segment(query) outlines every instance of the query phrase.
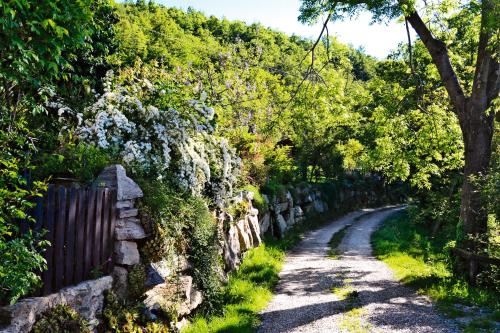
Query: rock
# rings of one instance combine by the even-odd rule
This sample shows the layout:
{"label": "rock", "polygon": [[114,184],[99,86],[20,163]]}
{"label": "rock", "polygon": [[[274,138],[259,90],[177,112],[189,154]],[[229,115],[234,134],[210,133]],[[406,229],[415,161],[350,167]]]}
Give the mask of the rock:
{"label": "rock", "polygon": [[289,202],[278,202],[273,205],[274,210],[276,214],[279,214],[285,211],[289,208]]}
{"label": "rock", "polygon": [[252,248],[253,244],[253,239],[251,234],[250,227],[249,227],[246,219],[244,219],[237,222],[236,225],[238,231],[238,235],[240,244],[240,247],[241,251],[246,251]]}
{"label": "rock", "polygon": [[255,247],[259,246],[262,242],[260,235],[260,225],[259,227],[258,217],[255,215],[251,215],[247,217],[248,223],[252,237],[253,241],[253,246]]}
{"label": "rock", "polygon": [[117,193],[117,201],[131,200],[142,197],[143,193],[139,186],[131,179],[127,177],[124,167],[118,164],[117,164],[105,168],[98,177],[94,183],[94,186],[103,186],[111,188],[116,189]]}
{"label": "rock", "polygon": [[288,215],[288,220],[287,218],[286,222],[289,227],[292,226],[296,223],[293,209],[291,210],[290,211]]}
{"label": "rock", "polygon": [[119,218],[123,218],[134,217],[138,215],[138,209],[134,208],[123,208],[119,210]]}
{"label": "rock", "polygon": [[117,220],[115,228],[115,240],[136,240],[143,239],[147,236],[143,227],[139,220],[135,218],[128,218],[122,219]]}
{"label": "rock", "polygon": [[193,268],[193,267],[192,263],[190,263],[185,255],[174,255],[172,262],[173,262],[173,268],[178,272],[184,272]]}
{"label": "rock", "polygon": [[252,216],[258,216],[259,212],[259,210],[255,208],[250,208],[249,211],[249,215]]}
{"label": "rock", "polygon": [[113,280],[111,276],[106,276],[101,278],[93,280],[85,281],[75,286],[65,288],[56,293],[42,297],[26,298],[13,305],[7,306],[0,309],[1,324],[6,325],[0,328],[0,332],[5,333],[13,333],[30,332],[38,316],[57,305],[62,304],[68,305],[80,314],[83,318],[92,323],[97,323],[96,319],[101,315],[104,301],[104,292],[112,288]]}
{"label": "rock", "polygon": [[133,200],[125,200],[123,201],[118,201],[116,204],[116,208],[118,209],[129,208],[133,208],[134,206]]}
{"label": "rock", "polygon": [[123,265],[135,265],[140,263],[140,256],[137,248],[137,244],[135,242],[125,241],[116,241],[114,246],[115,258],[115,263]]}
{"label": "rock", "polygon": [[319,213],[323,213],[323,212],[327,211],[328,207],[327,206],[323,201],[318,199],[318,200],[313,201],[313,206],[315,211]]}
{"label": "rock", "polygon": [[192,276],[180,276],[177,281],[166,282],[155,286],[144,294],[146,299],[143,302],[147,310],[154,314],[162,310],[176,309],[178,316],[183,316],[187,315],[202,302],[202,294],[194,288],[192,284]]}
{"label": "rock", "polygon": [[254,192],[250,191],[245,191],[245,198],[249,201],[253,201],[254,197]]}
{"label": "rock", "polygon": [[265,203],[268,204],[270,203],[269,198],[266,194],[262,194],[262,197]]}
{"label": "rock", "polygon": [[304,216],[304,212],[300,206],[295,206],[293,210],[293,213],[295,218],[299,218]]}
{"label": "rock", "polygon": [[260,227],[261,235],[264,235],[268,230],[270,226],[270,217],[271,217],[269,212],[266,212],[260,221]]}
{"label": "rock", "polygon": [[145,286],[150,287],[160,284],[164,283],[168,277],[172,275],[172,270],[168,264],[167,260],[163,260],[158,262],[148,264],[146,269],[147,275]]}
{"label": "rock", "polygon": [[280,233],[281,237],[283,237],[287,229],[287,224],[285,220],[281,214],[277,214],[277,218],[276,219]]}
{"label": "rock", "polygon": [[304,198],[303,202],[306,204],[314,202],[313,201],[313,199],[311,195],[306,195]]}
{"label": "rock", "polygon": [[117,296],[122,299],[126,299],[128,295],[128,272],[126,268],[119,266],[114,266],[112,274],[114,283],[113,284],[113,288]]}
{"label": "rock", "polygon": [[198,307],[203,301],[203,296],[201,292],[197,290],[193,287],[191,292],[190,299],[190,306],[189,306],[191,311]]}
{"label": "rock", "polygon": [[189,322],[186,318],[182,318],[182,320],[181,320],[176,323],[175,322],[175,327],[178,332],[181,332],[183,328],[185,328],[189,323]]}
{"label": "rock", "polygon": [[241,252],[239,239],[238,232],[236,226],[232,225],[229,229],[224,242],[224,259],[226,270],[230,271],[235,270],[239,267],[240,263],[239,256]]}

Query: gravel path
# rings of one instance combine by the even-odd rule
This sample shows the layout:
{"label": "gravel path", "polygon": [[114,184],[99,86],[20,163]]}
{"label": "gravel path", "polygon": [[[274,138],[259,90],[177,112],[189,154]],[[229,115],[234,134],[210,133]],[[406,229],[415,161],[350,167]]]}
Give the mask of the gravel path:
{"label": "gravel path", "polygon": [[[380,222],[402,207],[379,211],[365,210],[351,213],[336,221],[307,235],[287,257],[274,297],[267,309],[262,312],[262,323],[258,333],[301,332],[357,332],[459,332],[454,322],[439,316],[434,307],[427,297],[418,295],[395,280],[391,270],[382,262],[371,256],[370,236]],[[328,243],[332,235],[348,224],[352,224],[340,245],[341,257],[336,260],[327,258]],[[335,294],[332,288],[337,288]]]}

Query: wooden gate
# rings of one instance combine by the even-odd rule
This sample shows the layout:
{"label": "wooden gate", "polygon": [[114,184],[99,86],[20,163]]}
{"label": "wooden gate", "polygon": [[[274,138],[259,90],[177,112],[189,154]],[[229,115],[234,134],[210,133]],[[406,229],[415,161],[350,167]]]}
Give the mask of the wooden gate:
{"label": "wooden gate", "polygon": [[72,285],[111,272],[113,264],[112,260],[116,211],[116,192],[107,188],[68,188],[61,186],[49,185],[44,197],[38,199],[34,214],[36,222],[34,228],[36,232],[46,230],[45,238],[52,244],[46,250],[44,255],[47,262],[48,269],[42,273],[43,287],[39,294],[46,295],[57,291],[66,286]]}

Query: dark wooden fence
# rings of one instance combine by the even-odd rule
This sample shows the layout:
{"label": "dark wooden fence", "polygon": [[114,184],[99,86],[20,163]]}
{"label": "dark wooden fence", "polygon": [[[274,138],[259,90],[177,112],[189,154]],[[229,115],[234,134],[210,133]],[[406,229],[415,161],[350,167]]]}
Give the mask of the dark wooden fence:
{"label": "dark wooden fence", "polygon": [[52,244],[45,251],[48,269],[42,273],[43,288],[38,294],[45,295],[55,292],[66,286],[73,285],[85,280],[109,273],[112,269],[113,240],[116,215],[116,192],[106,188],[80,188],[49,185],[44,197],[38,199],[34,214],[36,222],[33,229],[37,232],[46,231],[45,238]]}

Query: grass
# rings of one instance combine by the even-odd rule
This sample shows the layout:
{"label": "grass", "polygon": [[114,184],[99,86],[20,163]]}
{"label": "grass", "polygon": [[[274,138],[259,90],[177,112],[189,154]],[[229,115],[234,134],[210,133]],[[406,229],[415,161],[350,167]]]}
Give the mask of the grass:
{"label": "grass", "polygon": [[263,245],[246,252],[239,270],[230,274],[228,283],[224,288],[224,304],[221,316],[213,316],[206,318],[199,316],[192,319],[192,324],[183,329],[182,333],[201,333],[205,332],[222,333],[247,333],[254,332],[260,322],[259,312],[265,308],[272,297],[272,291],[278,281],[278,275],[282,267],[286,253],[290,249],[301,240],[306,232],[325,224],[338,216],[338,214],[330,213],[309,216],[306,222],[294,225],[282,239],[265,238]]}
{"label": "grass", "polygon": [[332,237],[329,242],[330,249],[328,251],[328,257],[331,259],[337,259],[339,258],[339,254],[338,247],[346,234],[348,230],[351,225],[349,224],[345,226],[340,230],[332,235]]}
{"label": "grass", "polygon": [[[413,223],[406,212],[402,212],[393,216],[385,221],[380,229],[373,234],[372,241],[375,256],[386,263],[394,272],[397,279],[416,289],[419,293],[428,295],[437,303],[439,308],[449,316],[454,317],[464,316],[464,313],[455,306],[457,304],[489,308],[494,312],[490,317],[493,321],[500,313],[500,295],[492,291],[470,286],[465,280],[453,274],[451,262],[446,245],[452,236],[448,233],[443,233],[438,237],[431,237],[428,230],[423,227]],[[470,325],[487,325],[483,322],[473,321]]]}

